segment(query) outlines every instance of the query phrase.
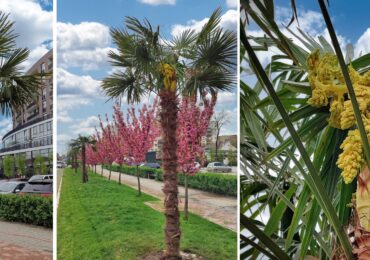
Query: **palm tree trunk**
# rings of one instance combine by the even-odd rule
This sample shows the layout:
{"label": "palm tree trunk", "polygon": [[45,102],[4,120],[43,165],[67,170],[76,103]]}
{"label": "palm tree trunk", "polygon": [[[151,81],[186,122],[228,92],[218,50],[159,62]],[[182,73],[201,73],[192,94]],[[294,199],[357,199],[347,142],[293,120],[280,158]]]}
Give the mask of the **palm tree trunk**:
{"label": "palm tree trunk", "polygon": [[138,196],[141,196],[141,192],[140,177],[139,171],[139,167],[137,164],[136,168],[136,172],[138,184]]}
{"label": "palm tree trunk", "polygon": [[82,145],[82,179],[83,183],[86,183],[87,181],[86,163],[86,155],[85,151],[86,153],[85,145]]}
{"label": "palm tree trunk", "polygon": [[163,147],[162,151],[163,173],[163,178],[164,186],[163,191],[165,195],[164,203],[166,220],[164,229],[166,248],[164,259],[169,260],[174,260],[181,259],[180,252],[180,240],[181,236],[179,215],[178,202],[178,187],[177,164],[177,155],[176,157],[177,143],[176,135],[177,127],[177,123],[178,101],[175,92],[167,91],[162,91],[160,94],[160,104],[161,108],[160,115],[161,126],[163,134]]}
{"label": "palm tree trunk", "polygon": [[110,164],[109,173],[109,180],[111,180],[111,176],[112,164]]}
{"label": "palm tree trunk", "polygon": [[183,175],[185,176],[184,182],[185,190],[185,196],[184,213],[184,219],[187,220],[188,220],[188,180],[189,176],[187,174]]}
{"label": "palm tree trunk", "polygon": [[122,169],[121,171],[122,166],[120,163],[119,172],[119,185],[121,185],[121,173]]}

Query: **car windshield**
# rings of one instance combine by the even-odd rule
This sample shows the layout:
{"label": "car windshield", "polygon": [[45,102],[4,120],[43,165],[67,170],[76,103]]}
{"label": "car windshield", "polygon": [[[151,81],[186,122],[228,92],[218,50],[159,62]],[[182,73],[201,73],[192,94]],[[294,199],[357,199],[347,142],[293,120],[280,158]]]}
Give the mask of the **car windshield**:
{"label": "car windshield", "polygon": [[4,182],[6,183],[1,183],[0,186],[0,192],[10,192],[14,190],[14,189],[17,185],[17,183],[11,182]]}
{"label": "car windshield", "polygon": [[52,191],[53,185],[49,183],[43,184],[32,184],[28,183],[24,188],[22,191],[22,192],[29,193],[35,193],[46,192],[51,193]]}
{"label": "car windshield", "polygon": [[224,166],[224,164],[220,162],[216,162],[215,164],[214,162],[214,166]]}

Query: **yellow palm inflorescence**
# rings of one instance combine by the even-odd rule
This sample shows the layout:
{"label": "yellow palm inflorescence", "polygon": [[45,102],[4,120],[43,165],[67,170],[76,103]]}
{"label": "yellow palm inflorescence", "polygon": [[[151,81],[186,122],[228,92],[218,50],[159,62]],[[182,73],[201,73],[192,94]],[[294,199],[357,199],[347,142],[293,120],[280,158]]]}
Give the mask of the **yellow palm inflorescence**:
{"label": "yellow palm inflorescence", "polygon": [[[330,53],[320,54],[319,49],[310,54],[307,61],[308,71],[308,78],[312,91],[312,95],[308,102],[311,106],[320,107],[330,105],[330,116],[328,120],[330,126],[340,129],[348,129],[354,127],[356,122],[351,101],[347,95],[348,91],[345,83],[344,78],[335,55]],[[357,128],[349,132],[347,137],[343,142],[341,146],[342,152],[338,159],[337,164],[342,171],[342,175],[345,183],[350,183],[355,178],[362,168],[365,162],[360,134]],[[358,73],[355,69],[349,66],[349,72],[351,80],[363,119],[368,136],[370,138],[370,71],[362,75]]]}
{"label": "yellow palm inflorescence", "polygon": [[176,89],[177,82],[176,77],[176,72],[174,68],[169,64],[168,63],[164,63],[160,65],[160,71],[163,76],[164,76],[163,81],[164,87],[167,92],[168,90],[175,93]]}

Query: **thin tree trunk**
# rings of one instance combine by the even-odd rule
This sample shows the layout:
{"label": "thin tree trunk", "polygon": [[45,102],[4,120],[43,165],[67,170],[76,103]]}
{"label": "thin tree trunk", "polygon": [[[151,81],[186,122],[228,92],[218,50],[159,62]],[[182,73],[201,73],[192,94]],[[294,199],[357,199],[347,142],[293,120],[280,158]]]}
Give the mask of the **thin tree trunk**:
{"label": "thin tree trunk", "polygon": [[103,164],[101,164],[101,174],[103,177]]}
{"label": "thin tree trunk", "polygon": [[77,166],[78,168],[77,159],[77,155],[74,155],[74,163],[75,173],[77,173]]}
{"label": "thin tree trunk", "polygon": [[109,173],[109,180],[111,180],[111,176],[112,164],[110,164]]}
{"label": "thin tree trunk", "polygon": [[140,177],[139,171],[139,167],[137,164],[136,168],[136,172],[138,184],[138,196],[141,196],[141,192]]}
{"label": "thin tree trunk", "polygon": [[119,172],[119,185],[121,185],[121,174],[122,168],[121,170],[122,166],[120,163]]}
{"label": "thin tree trunk", "polygon": [[95,163],[94,167],[94,171],[95,175],[97,172],[96,168],[97,166]]}
{"label": "thin tree trunk", "polygon": [[215,150],[215,160],[218,161],[218,143],[220,130],[219,128],[217,131],[216,139]]}
{"label": "thin tree trunk", "polygon": [[188,220],[188,180],[189,176],[187,174],[183,175],[185,176],[184,182],[185,188],[185,196],[184,213],[184,219],[187,220]]}
{"label": "thin tree trunk", "polygon": [[160,118],[163,135],[163,147],[162,151],[163,171],[163,178],[164,186],[163,191],[165,195],[164,203],[166,220],[164,229],[166,249],[165,254],[163,258],[167,260],[174,260],[181,259],[180,252],[180,242],[181,236],[179,215],[178,202],[178,187],[177,164],[177,155],[176,157],[177,143],[176,135],[177,127],[177,123],[178,101],[175,92],[165,91],[160,92],[160,107],[161,105]]}
{"label": "thin tree trunk", "polygon": [[83,183],[86,183],[87,181],[86,163],[85,145],[82,145],[82,179]]}

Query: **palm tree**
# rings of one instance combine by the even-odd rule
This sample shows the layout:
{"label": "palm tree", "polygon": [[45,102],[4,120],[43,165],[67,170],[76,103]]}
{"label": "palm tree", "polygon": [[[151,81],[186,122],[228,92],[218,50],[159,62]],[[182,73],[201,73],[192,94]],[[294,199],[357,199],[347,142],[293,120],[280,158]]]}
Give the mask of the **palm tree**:
{"label": "palm tree", "polygon": [[[352,201],[352,194],[356,191],[357,185],[356,181],[346,184],[337,163],[339,156],[342,152],[342,144],[350,130],[335,126],[331,106],[313,107],[309,101],[313,94],[312,87],[307,75],[310,69],[309,58],[318,51],[338,60],[336,70],[344,78],[337,81],[343,83],[345,91],[351,87],[346,64],[341,66],[343,61],[341,52],[323,0],[318,0],[334,47],[321,35],[317,40],[301,30],[295,31],[288,27],[289,35],[280,28],[275,19],[273,2],[258,0],[251,1],[241,0],[242,16],[254,21],[263,31],[265,35],[261,37],[256,37],[249,34],[246,22],[241,21],[241,58],[247,66],[241,68],[241,95],[240,100],[241,134],[241,166],[243,175],[241,179],[240,213],[241,227],[241,259],[258,258],[262,254],[271,259],[307,258],[313,256],[322,259],[353,259],[355,252],[359,260],[366,249],[366,232],[362,229],[357,229],[356,210],[348,206]],[[370,54],[355,58],[347,55],[347,63],[352,65],[352,75],[364,74],[368,69],[370,62]],[[271,61],[263,66],[257,57],[256,52],[266,51],[270,47],[276,47],[280,53],[272,56]],[[366,158],[370,155],[366,150],[367,137],[363,141],[364,151],[362,155],[366,170]],[[256,77],[256,83],[252,84],[244,78],[252,72]],[[348,90],[344,98],[351,101],[356,100]],[[353,128],[361,128],[362,120],[355,120]],[[351,235],[356,228],[356,239],[349,239],[347,233]],[[358,178],[359,187],[367,178],[361,178],[362,172]],[[359,107],[355,104],[351,104],[355,115]],[[297,18],[293,0],[293,20]],[[330,95],[330,102],[335,101],[336,96]]]}
{"label": "palm tree", "polygon": [[96,140],[89,136],[83,136],[79,135],[77,139],[73,139],[70,144],[70,147],[76,151],[76,150],[80,152],[81,153],[82,163],[82,182],[85,183],[88,181],[88,176],[86,166],[86,147],[87,145],[91,145],[94,147],[96,143]]}
{"label": "palm tree", "polygon": [[176,147],[177,148],[176,132],[177,126],[178,99],[180,95],[195,95],[203,96],[207,93],[215,94],[219,91],[230,90],[235,83],[236,57],[236,33],[220,28],[221,9],[216,9],[199,33],[189,29],[176,36],[172,40],[162,39],[159,26],[154,30],[147,19],[142,24],[137,18],[126,17],[126,28],[111,28],[111,35],[118,51],[109,54],[111,64],[120,69],[104,79],[102,85],[103,89],[110,98],[117,98],[126,97],[129,103],[139,102],[144,97],[153,92],[160,97],[160,120],[163,136],[163,144],[162,157],[164,176],[165,211],[166,221],[164,230],[166,249],[164,259],[180,259],[180,240],[181,236],[178,205],[178,188]]}
{"label": "palm tree", "polygon": [[2,114],[8,115],[12,112],[20,110],[34,99],[36,96],[40,87],[40,75],[24,75],[21,64],[26,61],[29,55],[29,50],[26,48],[16,48],[16,40],[18,36],[14,32],[14,22],[9,20],[9,14],[6,14],[0,11],[0,108]]}

